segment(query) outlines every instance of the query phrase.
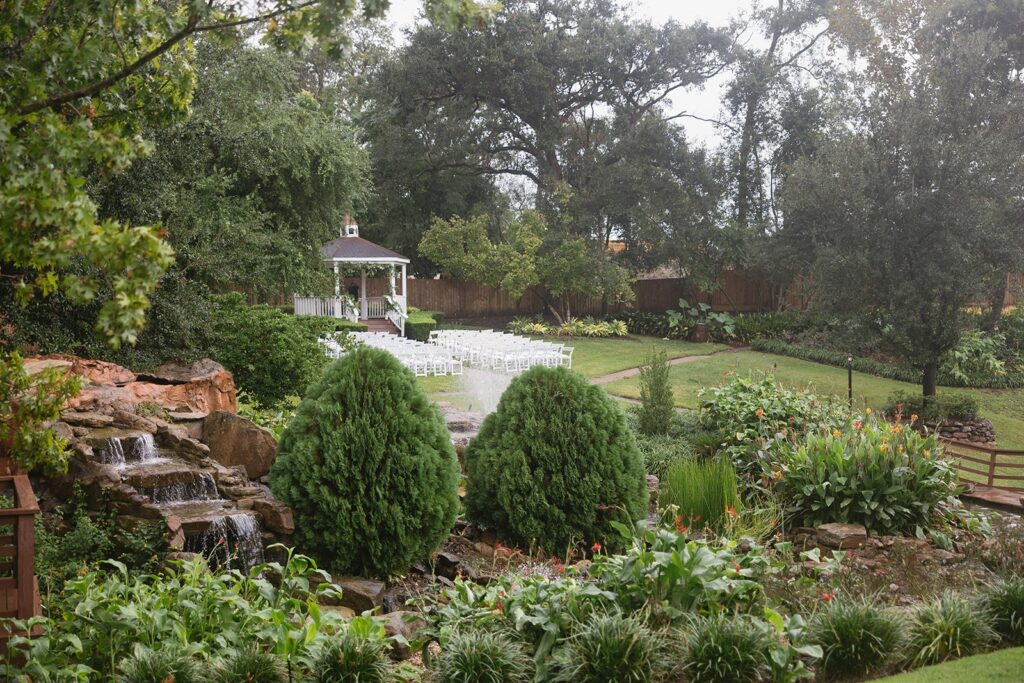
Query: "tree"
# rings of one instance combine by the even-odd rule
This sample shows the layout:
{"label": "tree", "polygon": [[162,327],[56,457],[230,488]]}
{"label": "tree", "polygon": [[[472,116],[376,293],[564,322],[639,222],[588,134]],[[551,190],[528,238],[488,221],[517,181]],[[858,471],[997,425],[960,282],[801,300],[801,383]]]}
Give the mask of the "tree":
{"label": "tree", "polygon": [[[0,257],[0,276],[15,284],[19,302],[61,291],[73,304],[94,301],[105,282],[111,294],[100,308],[95,326],[116,347],[133,341],[143,324],[150,294],[171,260],[171,251],[155,227],[131,227],[109,220],[99,220],[82,178],[87,171],[115,175],[150,149],[138,134],[146,126],[184,119],[195,83],[191,60],[193,37],[255,24],[265,28],[267,40],[280,47],[297,47],[312,36],[335,50],[345,42],[346,20],[357,9],[355,0],[227,2],[182,0],[123,3],[113,0],[86,3],[22,2],[0,4],[0,54],[4,58],[0,88]],[[448,27],[483,21],[489,10],[469,0],[424,0],[429,18]],[[367,0],[362,6],[364,16],[379,16],[388,5],[380,0]],[[68,271],[75,263],[89,267],[86,275]]]}
{"label": "tree", "polygon": [[863,69],[850,75],[855,100],[846,116],[835,121],[813,155],[795,163],[784,187],[785,239],[813,253],[812,275],[817,305],[831,310],[866,315],[877,322],[891,348],[921,371],[924,395],[934,395],[940,358],[958,342],[965,325],[964,310],[1008,264],[988,257],[999,244],[1019,267],[1024,263],[1019,246],[1024,242],[1024,131],[1019,113],[1024,100],[1019,73],[1013,82],[1004,77],[1012,32],[994,29],[1001,21],[996,14],[979,23],[964,22],[959,15],[968,4],[957,1],[925,6],[908,1],[891,4],[873,0],[840,6],[834,23],[846,45],[863,61]]}
{"label": "tree", "polygon": [[488,234],[488,216],[480,216],[470,219],[454,217],[450,220],[436,219],[419,244],[420,253],[439,265],[446,274],[456,278],[479,281],[504,290],[512,297],[519,298],[532,286],[542,285],[544,302],[548,309],[560,322],[571,316],[570,295],[580,295],[598,298],[614,303],[622,303],[633,298],[628,272],[612,262],[605,250],[595,249],[582,238],[574,237],[551,241],[543,215],[534,211],[526,211],[516,220],[501,228],[499,239],[492,241]]}
{"label": "tree", "polygon": [[[409,44],[384,63],[366,85],[366,118],[371,121],[370,150],[375,160],[401,158],[402,187],[414,189],[429,181],[443,197],[450,187],[457,202],[471,198],[469,211],[439,212],[442,218],[488,212],[487,183],[464,181],[460,188],[453,178],[493,179],[502,190],[519,195],[546,218],[551,243],[581,239],[590,253],[605,249],[610,239],[626,240],[626,261],[636,268],[697,252],[713,237],[720,193],[716,166],[702,150],[691,148],[664,106],[677,91],[704,83],[723,68],[727,35],[701,24],[684,27],[672,22],[660,28],[629,19],[621,7],[611,0],[511,0],[492,25],[454,35],[423,26],[410,33]],[[420,202],[415,224],[423,228],[434,205]]]}
{"label": "tree", "polygon": [[320,381],[310,388],[281,438],[279,452],[268,477],[275,495],[293,508],[296,518],[296,542],[316,550],[329,566],[346,573],[386,577],[406,570],[412,563],[425,559],[447,539],[459,505],[457,489],[459,478],[458,462],[443,418],[409,370],[387,351],[362,347],[329,366]]}

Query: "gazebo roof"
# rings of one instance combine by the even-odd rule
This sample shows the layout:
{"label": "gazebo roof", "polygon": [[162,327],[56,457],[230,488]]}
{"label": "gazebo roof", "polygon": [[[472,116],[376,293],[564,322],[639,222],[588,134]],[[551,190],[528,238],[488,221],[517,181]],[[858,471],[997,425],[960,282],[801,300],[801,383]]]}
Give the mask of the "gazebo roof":
{"label": "gazebo roof", "polygon": [[391,263],[410,263],[408,259],[393,251],[357,236],[343,236],[335,239],[321,246],[321,252],[325,260],[345,262],[361,262],[372,263],[376,262]]}

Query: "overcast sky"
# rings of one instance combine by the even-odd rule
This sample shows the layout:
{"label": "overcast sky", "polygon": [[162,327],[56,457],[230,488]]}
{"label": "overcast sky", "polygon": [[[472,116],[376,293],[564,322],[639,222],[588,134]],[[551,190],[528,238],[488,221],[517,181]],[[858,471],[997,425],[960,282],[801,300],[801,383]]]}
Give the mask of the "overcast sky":
{"label": "overcast sky", "polygon": [[[724,25],[733,17],[754,4],[754,0],[627,0],[623,3],[638,17],[643,17],[660,24],[670,19],[686,24],[702,19],[711,25]],[[691,90],[677,95],[673,100],[671,108],[674,113],[683,111],[705,118],[714,118],[720,111],[721,79],[710,83],[702,90]],[[394,28],[396,35],[400,35],[402,29],[412,25],[420,14],[423,0],[393,0],[387,19]],[[689,118],[679,119],[685,127],[689,137],[713,146],[717,143],[718,135],[713,125]]]}

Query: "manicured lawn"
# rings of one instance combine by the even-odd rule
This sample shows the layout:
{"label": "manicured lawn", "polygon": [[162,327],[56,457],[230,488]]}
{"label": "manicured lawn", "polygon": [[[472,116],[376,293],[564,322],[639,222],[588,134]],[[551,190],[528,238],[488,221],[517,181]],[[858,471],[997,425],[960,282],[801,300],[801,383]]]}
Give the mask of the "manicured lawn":
{"label": "manicured lawn", "polygon": [[574,348],[573,357],[573,368],[587,377],[596,377],[639,366],[652,349],[665,351],[669,359],[685,356],[707,355],[728,347],[718,344],[701,344],[684,341],[670,340],[654,337],[631,336],[624,338],[568,338],[546,337],[545,340],[563,343]]}
{"label": "manicured lawn", "polygon": [[1018,683],[1024,679],[1024,648],[1014,648],[965,658],[878,680],[879,683]]}
{"label": "manicured lawn", "polygon": [[[834,394],[845,397],[847,392],[847,371],[843,369],[791,358],[749,351],[721,354],[671,367],[670,372],[676,405],[680,407],[695,408],[698,404],[697,393],[700,388],[720,384],[730,373],[774,370],[776,378],[783,384],[800,388],[809,388],[822,395]],[[949,389],[970,393],[978,397],[981,415],[992,420],[996,430],[999,445],[1009,448],[1024,448],[1024,390],[1011,390]],[[882,407],[891,392],[901,389],[912,393],[920,391],[919,386],[855,372],[853,376],[854,398],[856,406]],[[639,381],[634,377],[604,385],[606,390],[615,395],[631,398],[639,398]]]}

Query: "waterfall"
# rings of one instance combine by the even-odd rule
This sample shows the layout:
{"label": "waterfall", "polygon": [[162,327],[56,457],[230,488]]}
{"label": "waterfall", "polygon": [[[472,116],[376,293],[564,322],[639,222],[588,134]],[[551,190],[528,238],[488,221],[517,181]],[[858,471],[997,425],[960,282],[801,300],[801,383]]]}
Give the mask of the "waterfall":
{"label": "waterfall", "polygon": [[130,463],[138,463],[155,461],[160,458],[153,435],[149,433],[134,434],[109,437],[105,442],[100,451],[100,461],[107,464],[123,467]]}
{"label": "waterfall", "polygon": [[264,561],[263,547],[258,522],[253,514],[235,514],[216,518],[205,531],[198,535],[186,539],[186,551],[204,555],[212,564],[222,568],[246,570]]}
{"label": "waterfall", "polygon": [[203,500],[216,500],[220,498],[216,483],[213,477],[208,472],[194,472],[191,480],[186,482],[181,481],[164,486],[149,488],[138,488],[139,493],[148,496],[153,503],[168,503]]}

